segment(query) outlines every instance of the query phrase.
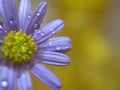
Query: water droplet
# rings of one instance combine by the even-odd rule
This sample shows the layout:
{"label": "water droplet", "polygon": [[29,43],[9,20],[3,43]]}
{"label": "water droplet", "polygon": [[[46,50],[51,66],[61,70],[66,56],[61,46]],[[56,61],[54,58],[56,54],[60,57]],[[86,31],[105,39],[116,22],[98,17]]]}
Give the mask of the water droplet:
{"label": "water droplet", "polygon": [[35,14],[38,16],[41,14],[39,13]]}
{"label": "water droplet", "polygon": [[49,45],[52,45],[52,42],[48,42]]}
{"label": "water droplet", "polygon": [[10,17],[9,20],[10,24],[14,24],[13,23],[15,19],[14,17]]}
{"label": "water droplet", "polygon": [[23,9],[21,5],[20,8],[21,9]]}
{"label": "water droplet", "polygon": [[40,33],[41,36],[44,36],[44,33]]}
{"label": "water droplet", "polygon": [[13,24],[13,22],[14,21],[10,20],[10,24]]}
{"label": "water droplet", "polygon": [[34,33],[37,33],[39,31],[35,29]]}
{"label": "water droplet", "polygon": [[3,27],[4,26],[0,25],[0,29],[3,29]]}
{"label": "water droplet", "polygon": [[68,48],[69,46],[70,45],[66,45],[65,48]]}
{"label": "water droplet", "polygon": [[49,30],[53,33],[51,34],[55,34],[56,33],[55,30],[51,29]]}
{"label": "water droplet", "polygon": [[8,82],[4,80],[4,81],[1,82],[1,86],[3,87],[7,87],[8,86]]}
{"label": "water droplet", "polygon": [[34,27],[34,29],[39,29],[40,27],[40,25],[39,24],[35,24]]}
{"label": "water droplet", "polygon": [[28,17],[28,19],[31,19],[31,14],[29,14]]}
{"label": "water droplet", "polygon": [[67,49],[71,48],[71,45],[68,45],[64,47]]}
{"label": "water droplet", "polygon": [[56,49],[57,50],[61,50],[61,47],[57,46]]}

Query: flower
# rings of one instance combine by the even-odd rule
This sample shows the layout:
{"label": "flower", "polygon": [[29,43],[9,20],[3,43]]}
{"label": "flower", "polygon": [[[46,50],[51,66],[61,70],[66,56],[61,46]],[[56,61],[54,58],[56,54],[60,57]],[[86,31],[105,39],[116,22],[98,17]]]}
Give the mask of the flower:
{"label": "flower", "polygon": [[42,1],[38,6],[32,16],[31,15],[31,4],[30,0],[21,0],[20,4],[19,13],[17,13],[17,8],[14,0],[0,0],[0,14],[2,19],[0,23],[0,71],[1,69],[0,76],[0,90],[14,90],[17,82],[18,88],[20,90],[32,90],[32,84],[31,80],[28,69],[29,70],[40,80],[50,88],[54,90],[59,90],[62,86],[60,81],[49,69],[45,68],[43,64],[48,64],[58,66],[64,66],[69,64],[70,62],[70,58],[63,53],[68,52],[71,48],[71,42],[70,38],[66,37],[59,37],[48,39],[51,37],[55,34],[59,32],[64,27],[64,23],[62,20],[58,19],[51,22],[47,24],[43,27],[41,28],[40,26],[42,22],[46,12],[47,6],[45,1]]}

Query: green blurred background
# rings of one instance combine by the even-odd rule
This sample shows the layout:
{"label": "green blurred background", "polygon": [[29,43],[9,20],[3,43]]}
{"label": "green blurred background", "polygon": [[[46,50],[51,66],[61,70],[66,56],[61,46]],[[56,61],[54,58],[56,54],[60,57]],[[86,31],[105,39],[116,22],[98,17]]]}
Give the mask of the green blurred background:
{"label": "green blurred background", "polygon": [[[67,53],[71,58],[71,63],[69,66],[61,67],[52,66],[46,65],[46,67],[50,68],[60,79],[64,87],[60,90],[120,90],[120,71],[119,50],[119,38],[120,14],[119,15],[120,11],[119,12],[120,4],[120,0],[46,0],[48,5],[48,9],[44,21],[43,25],[48,22],[52,20],[60,18],[64,20],[66,24],[64,30],[55,36],[67,36],[71,38],[72,39],[73,47],[71,51]],[[48,87],[43,84],[36,78],[32,75],[31,74],[32,77],[34,90],[50,90]],[[38,3],[42,0],[32,0],[34,10]]]}

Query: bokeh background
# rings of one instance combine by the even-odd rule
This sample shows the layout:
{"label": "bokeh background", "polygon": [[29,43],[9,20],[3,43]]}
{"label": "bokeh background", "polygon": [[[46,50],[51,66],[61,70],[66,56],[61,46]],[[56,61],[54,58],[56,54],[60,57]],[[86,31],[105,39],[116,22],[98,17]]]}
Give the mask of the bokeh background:
{"label": "bokeh background", "polygon": [[[44,24],[53,20],[60,18],[64,20],[66,24],[64,30],[55,36],[67,36],[71,38],[72,39],[73,47],[71,51],[67,53],[71,58],[71,64],[68,66],[63,67],[49,66],[45,65],[47,67],[53,71],[60,79],[64,87],[60,90],[120,90],[120,62],[119,57],[120,49],[120,39],[120,0],[46,0],[48,5],[48,9],[46,15],[46,16],[42,25],[46,25]],[[34,90],[50,90],[48,87],[43,84],[36,78],[31,74],[32,77]],[[32,0],[33,5],[32,3],[34,9],[42,0]]]}

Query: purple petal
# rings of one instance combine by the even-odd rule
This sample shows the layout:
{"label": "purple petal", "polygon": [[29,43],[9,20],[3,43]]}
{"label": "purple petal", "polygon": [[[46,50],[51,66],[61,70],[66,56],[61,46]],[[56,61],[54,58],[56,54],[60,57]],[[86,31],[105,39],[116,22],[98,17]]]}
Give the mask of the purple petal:
{"label": "purple petal", "polygon": [[17,83],[18,81],[18,89],[21,90],[34,90],[32,88],[32,84],[30,76],[28,72],[25,73],[19,78],[18,79]]}
{"label": "purple petal", "polygon": [[7,36],[7,33],[5,29],[1,23],[0,25],[0,39],[3,39],[6,34]]}
{"label": "purple petal", "polygon": [[38,52],[36,55],[37,60],[39,60],[44,63],[47,64],[59,66],[63,66],[67,65],[71,62],[70,58],[66,55],[61,53],[56,52],[44,51],[42,52]]}
{"label": "purple petal", "polygon": [[17,78],[20,78],[27,70],[26,65],[19,66],[19,65],[15,67],[14,71],[15,73]]}
{"label": "purple petal", "polygon": [[41,29],[37,32],[35,33],[33,37],[35,38],[36,43],[40,43],[46,40],[52,36],[60,31],[61,31],[61,30],[64,26],[64,22],[61,20],[55,20],[51,22],[46,25]]}
{"label": "purple petal", "polygon": [[4,66],[1,67],[0,78],[0,90],[14,90],[15,88],[15,81],[16,77],[15,79],[13,68],[9,68]]}
{"label": "purple petal", "polygon": [[40,50],[47,51],[45,50],[50,51],[62,52],[66,52],[69,51],[72,47],[71,43],[72,45],[72,43],[70,38],[66,37],[56,37],[58,38],[54,38],[50,39],[44,43],[40,44],[39,49]]}
{"label": "purple petal", "polygon": [[40,3],[36,9],[32,17],[26,30],[26,33],[29,34],[33,34],[36,29],[39,29],[40,25],[43,21],[47,8],[46,2],[44,1]]}
{"label": "purple petal", "polygon": [[0,10],[3,21],[7,29],[7,30],[11,30],[18,31],[19,29],[18,17],[17,8],[14,0],[1,0],[0,3]]}
{"label": "purple petal", "polygon": [[62,86],[60,81],[59,80],[50,70],[39,64],[36,64],[31,70],[32,73],[40,80],[53,90],[59,90]]}
{"label": "purple petal", "polygon": [[22,28],[23,32],[28,24],[29,20],[30,20],[29,15],[31,15],[31,4],[30,0],[21,0],[19,11],[19,16],[20,28]]}

